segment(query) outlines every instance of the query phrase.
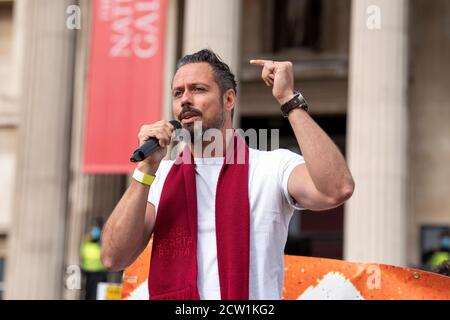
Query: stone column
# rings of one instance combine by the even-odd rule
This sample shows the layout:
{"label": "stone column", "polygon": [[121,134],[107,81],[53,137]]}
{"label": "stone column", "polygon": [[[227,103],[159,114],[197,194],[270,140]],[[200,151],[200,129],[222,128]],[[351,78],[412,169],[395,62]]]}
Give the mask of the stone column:
{"label": "stone column", "polygon": [[65,250],[65,257],[66,277],[63,288],[63,298],[73,300],[81,298],[80,291],[71,280],[75,280],[77,266],[80,266],[80,246],[84,236],[89,230],[95,218],[103,218],[104,224],[124,192],[126,179],[124,175],[87,175],[82,172],[86,104],[87,100],[87,72],[90,42],[90,33],[91,9],[92,5],[91,0],[80,0],[80,6],[82,14],[82,24],[77,36],[76,59],[74,82],[74,100],[72,130],[72,144],[70,164],[71,178],[68,194],[67,226]]}
{"label": "stone column", "polygon": [[6,276],[6,287],[5,298],[10,299],[60,299],[61,294],[63,267],[64,237],[69,171],[70,140],[75,39],[75,32],[66,28],[66,9],[76,1],[68,0],[47,0],[35,1],[17,0],[15,4],[23,17],[15,27],[23,31],[23,71],[21,75],[22,90],[19,102],[21,110],[19,136],[19,146],[15,193],[15,203],[12,216]]}
{"label": "stone column", "polygon": [[165,119],[172,119],[173,116],[172,111],[172,89],[171,85],[175,70],[176,65],[178,44],[177,42],[178,38],[178,25],[181,19],[178,19],[182,13],[179,9],[179,4],[178,0],[169,0],[167,10],[166,30],[165,41],[165,56],[164,67],[165,69],[163,81],[164,92],[163,94],[164,100],[163,115]]}
{"label": "stone column", "polygon": [[[205,48],[209,48],[218,54],[230,67],[236,76],[239,77],[240,57],[240,32],[242,4],[241,0],[186,0],[185,9],[185,20],[183,40],[183,53],[192,53]],[[239,108],[235,108],[235,125],[237,125],[239,117]]]}
{"label": "stone column", "polygon": [[[344,246],[345,259],[360,262],[375,262],[396,265],[406,265],[406,155],[408,63],[408,0],[354,0],[352,10],[352,24],[351,39],[348,120],[348,148],[347,152],[350,167],[356,182],[356,191],[346,207]],[[376,28],[377,15],[381,18],[380,30]]]}

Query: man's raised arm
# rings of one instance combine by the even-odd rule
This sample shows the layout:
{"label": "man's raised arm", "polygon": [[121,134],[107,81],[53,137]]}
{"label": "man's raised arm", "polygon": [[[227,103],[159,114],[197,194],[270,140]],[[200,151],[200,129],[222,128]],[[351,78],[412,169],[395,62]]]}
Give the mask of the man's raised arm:
{"label": "man's raised arm", "polygon": [[[300,165],[294,169],[289,178],[288,185],[289,194],[304,208],[319,211],[337,207],[351,197],[355,186],[354,181],[342,154],[331,139],[308,114],[303,108],[296,108],[289,112],[288,117],[305,161],[305,165]],[[291,62],[276,62],[268,60],[251,60],[250,64],[262,66],[262,78],[266,85],[272,87],[272,94],[281,106],[290,101],[294,96],[294,83],[293,66]]]}

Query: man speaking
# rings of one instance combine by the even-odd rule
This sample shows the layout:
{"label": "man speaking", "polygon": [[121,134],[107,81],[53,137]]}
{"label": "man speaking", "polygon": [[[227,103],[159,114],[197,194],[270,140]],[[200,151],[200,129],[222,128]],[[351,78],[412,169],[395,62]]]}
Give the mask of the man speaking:
{"label": "man speaking", "polygon": [[[287,150],[261,151],[247,147],[244,139],[237,134],[226,135],[232,128],[233,112],[237,99],[236,80],[229,67],[209,49],[180,58],[172,84],[172,114],[193,137],[174,161],[163,160],[174,135],[174,126],[166,120],[143,126],[138,135],[140,146],[150,139],[156,139],[161,147],[137,164],[132,182],[112,213],[104,229],[102,237],[102,261],[109,270],[122,270],[132,263],[145,248],[153,234],[153,245],[149,278],[149,299],[199,299],[214,300],[281,299],[284,275],[283,258],[289,223],[295,209],[325,210],[337,207],[350,198],[354,189],[354,181],[341,153],[332,141],[307,113],[307,105],[300,92],[294,91],[293,63],[262,60],[253,60],[249,62],[262,70],[262,80],[270,87],[283,115],[288,118],[304,157]],[[224,148],[205,153],[210,142],[202,140],[202,134],[209,129],[219,130],[222,134]],[[196,134],[195,127],[201,123],[200,135]],[[193,147],[200,140],[200,148]]]}

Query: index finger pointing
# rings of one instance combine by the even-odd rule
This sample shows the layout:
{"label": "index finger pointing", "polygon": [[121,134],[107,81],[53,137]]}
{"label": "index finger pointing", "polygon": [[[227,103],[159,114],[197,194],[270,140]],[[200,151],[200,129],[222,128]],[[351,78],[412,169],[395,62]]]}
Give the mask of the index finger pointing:
{"label": "index finger pointing", "polygon": [[271,61],[265,60],[257,59],[255,60],[250,60],[250,64],[255,65],[263,66],[267,63]]}

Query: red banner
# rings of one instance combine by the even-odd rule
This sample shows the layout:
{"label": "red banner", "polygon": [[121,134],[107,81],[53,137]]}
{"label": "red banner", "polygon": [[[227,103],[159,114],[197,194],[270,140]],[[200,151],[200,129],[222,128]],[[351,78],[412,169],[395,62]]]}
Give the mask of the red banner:
{"label": "red banner", "polygon": [[86,125],[84,151],[84,173],[130,173],[134,167],[129,160],[132,153],[137,147],[137,135],[141,125],[158,121],[162,116],[163,100],[162,96],[163,88],[164,44],[166,18],[167,0],[93,0],[92,26],[88,80],[88,106],[86,114]]}

